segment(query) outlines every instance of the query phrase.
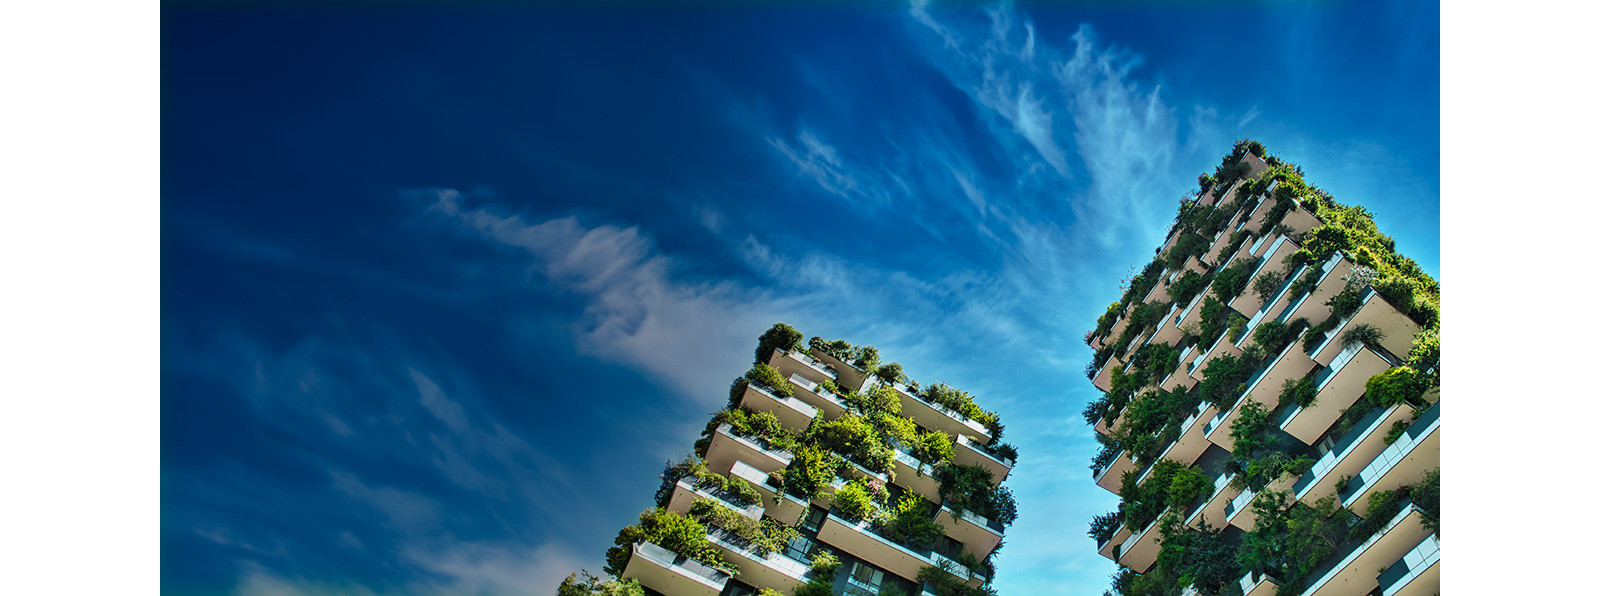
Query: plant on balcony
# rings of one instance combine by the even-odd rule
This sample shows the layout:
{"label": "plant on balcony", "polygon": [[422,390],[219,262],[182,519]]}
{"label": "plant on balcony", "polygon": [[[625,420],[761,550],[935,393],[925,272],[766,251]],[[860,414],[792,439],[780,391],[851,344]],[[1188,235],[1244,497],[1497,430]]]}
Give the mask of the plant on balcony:
{"label": "plant on balcony", "polygon": [[1198,530],[1187,529],[1176,515],[1169,514],[1162,521],[1159,529],[1162,540],[1155,567],[1146,574],[1142,584],[1192,586],[1203,593],[1216,594],[1238,577],[1237,544],[1225,535],[1224,528],[1213,528],[1202,519]]}
{"label": "plant on balcony", "polygon": [[1439,386],[1440,365],[1439,356],[1440,347],[1439,340],[1439,333],[1437,329],[1425,329],[1414,334],[1412,346],[1404,364],[1414,370],[1419,371],[1419,382],[1424,383],[1428,388]]}
{"label": "plant on balcony", "polygon": [[772,553],[781,551],[787,543],[800,535],[795,529],[778,520],[768,517],[759,521],[752,519],[709,499],[697,498],[688,510],[690,516],[704,523],[720,527],[734,534],[736,539],[732,541],[735,545],[749,550],[758,556],[765,557]]}
{"label": "plant on balcony", "polygon": [[1414,505],[1424,512],[1423,526],[1430,531],[1436,533],[1440,532],[1440,469],[1436,467],[1427,473],[1423,480],[1412,486],[1410,497]]}
{"label": "plant on balcony", "polygon": [[1420,379],[1416,371],[1407,366],[1395,366],[1366,380],[1367,399],[1372,400],[1378,407],[1388,407],[1403,403],[1419,404],[1421,396],[1427,389],[1426,380]]}
{"label": "plant on balcony", "polygon": [[[1187,232],[1182,234],[1162,259],[1166,269],[1176,271],[1183,268],[1189,258],[1202,256],[1210,246],[1209,238],[1193,232]],[[1144,297],[1140,295],[1135,298]]]}
{"label": "plant on balcony", "polygon": [[933,548],[938,538],[945,535],[945,528],[933,519],[937,511],[936,506],[913,493],[908,492],[901,497],[894,507],[881,510],[874,524],[875,528],[883,535],[894,541],[916,548]]}
{"label": "plant on balcony", "polygon": [[1244,392],[1245,384],[1257,368],[1257,364],[1229,354],[1221,354],[1207,359],[1203,372],[1205,378],[1197,384],[1196,388],[1202,401],[1215,405],[1220,410],[1227,411]]}
{"label": "plant on balcony", "polygon": [[1348,327],[1340,337],[1342,347],[1347,347],[1357,342],[1370,346],[1379,346],[1384,334],[1382,330],[1372,325],[1363,323]]}
{"label": "plant on balcony", "polygon": [[841,565],[840,559],[830,550],[823,548],[818,548],[816,553],[811,556],[810,569],[814,572],[817,579],[829,583],[833,582],[837,568]]}
{"label": "plant on balcony", "polygon": [[1383,439],[1384,445],[1391,445],[1401,437],[1410,426],[1410,421],[1402,420],[1396,420],[1391,426]]}
{"label": "plant on balcony", "polygon": [[1309,374],[1299,379],[1288,379],[1283,383],[1279,398],[1279,404],[1295,404],[1303,408],[1309,408],[1314,404],[1317,394],[1314,380],[1312,375]]}
{"label": "plant on balcony", "polygon": [[725,409],[714,415],[702,432],[702,437],[694,445],[695,454],[703,458],[717,429],[726,422],[735,435],[753,439],[764,448],[788,450],[794,446],[796,438],[771,412],[755,412],[741,407]]}
{"label": "plant on balcony", "polygon": [[814,419],[804,438],[808,442],[832,451],[872,471],[882,473],[890,470],[893,460],[893,452],[884,442],[878,430],[871,425],[866,418],[852,412],[847,412],[835,420]]}
{"label": "plant on balcony", "polygon": [[1280,270],[1263,272],[1252,282],[1251,289],[1264,305],[1275,295],[1286,279],[1286,273]]}
{"label": "plant on balcony", "polygon": [[781,322],[776,323],[759,337],[758,344],[755,353],[755,364],[763,364],[769,362],[775,350],[794,351],[800,348],[803,335],[792,327]]}
{"label": "plant on balcony", "polygon": [[1016,518],[1016,505],[1009,488],[997,486],[993,480],[993,474],[984,466],[947,463],[934,467],[933,477],[939,484],[939,496],[958,517],[963,511],[969,511],[1008,527]]}
{"label": "plant on balcony", "polygon": [[774,367],[763,363],[758,363],[746,373],[745,378],[749,381],[768,388],[773,394],[782,397],[793,396],[793,389],[789,381],[783,377],[782,373]]}
{"label": "plant on balcony", "polygon": [[690,457],[675,463],[669,461],[661,476],[662,482],[656,493],[657,506],[665,507],[671,499],[672,492],[678,481],[686,478],[693,479],[692,483],[695,488],[705,490],[743,506],[758,505],[762,503],[760,494],[752,484],[740,478],[730,478],[709,470],[704,461],[697,457]]}
{"label": "plant on balcony", "polygon": [[864,394],[852,392],[841,397],[845,404],[857,413],[864,416],[879,415],[899,415],[903,409],[895,390],[886,385],[875,385]]}
{"label": "plant on balcony", "polygon": [[1243,570],[1268,573],[1281,581],[1278,593],[1297,594],[1303,589],[1304,578],[1323,560],[1345,542],[1351,531],[1351,525],[1357,518],[1347,510],[1340,508],[1335,498],[1330,496],[1313,503],[1289,503],[1289,494],[1268,491],[1257,494],[1251,506],[1256,515],[1255,527],[1244,535],[1237,558]]}
{"label": "plant on balcony", "polygon": [[846,465],[838,455],[826,449],[811,445],[799,445],[793,451],[793,459],[786,470],[785,483],[791,493],[804,498],[808,498],[814,495],[823,487],[829,486],[835,477],[840,466]]}
{"label": "plant on balcony", "polygon": [[794,596],[834,596],[833,587],[831,583],[814,579],[806,583],[797,586],[794,592]]}
{"label": "plant on balcony", "polygon": [[1136,532],[1147,527],[1169,506],[1183,507],[1194,501],[1199,495],[1199,491],[1209,492],[1210,479],[1197,470],[1188,468],[1171,460],[1162,460],[1155,463],[1147,478],[1142,484],[1138,481],[1139,472],[1129,471],[1123,475],[1121,488],[1118,492],[1122,499],[1119,510],[1127,527]]}
{"label": "plant on balcony", "polygon": [[1238,259],[1226,268],[1217,273],[1212,284],[1213,291],[1224,302],[1231,301],[1246,289],[1251,280],[1251,275],[1261,260],[1258,256],[1244,259]]}
{"label": "plant on balcony", "polygon": [[723,560],[718,550],[707,540],[705,526],[694,518],[678,514],[659,507],[647,510],[640,514],[638,524],[627,526],[621,530],[614,541],[615,545],[606,552],[607,564],[605,571],[613,576],[621,577],[632,554],[632,546],[639,543],[650,542],[670,551],[732,574],[737,573],[737,567]]}
{"label": "plant on balcony", "polygon": [[1212,280],[1212,275],[1208,273],[1202,274],[1191,271],[1185,273],[1173,282],[1168,288],[1168,294],[1174,303],[1186,305]]}
{"label": "plant on balcony", "polygon": [[880,366],[874,373],[879,379],[886,383],[903,383],[908,380],[904,373],[903,368],[896,362],[892,362],[888,364]]}
{"label": "plant on balcony", "polygon": [[1008,443],[992,444],[988,449],[990,453],[1000,459],[1011,462],[1016,462],[1018,457],[1018,453],[1015,447]]}
{"label": "plant on balcony", "polygon": [[934,592],[940,596],[994,596],[994,590],[986,585],[975,588],[967,585],[964,580],[954,574],[960,570],[950,563],[951,568],[946,569],[939,566],[925,566],[919,571],[915,579],[918,584],[931,584],[934,588]]}
{"label": "plant on balcony", "polygon": [[819,337],[812,337],[809,341],[809,347],[813,350],[826,354],[844,363],[851,365],[867,374],[872,374],[876,369],[879,363],[879,355],[877,349],[872,346],[863,346],[855,347],[843,340],[825,341]]}
{"label": "plant on balcony", "polygon": [[1088,535],[1095,540],[1097,544],[1104,544],[1112,538],[1122,523],[1122,517],[1120,511],[1114,511],[1093,517],[1089,526]]}
{"label": "plant on balcony", "polygon": [[887,493],[880,486],[875,490],[864,481],[857,479],[846,483],[843,487],[834,492],[832,498],[834,506],[841,515],[847,519],[858,521],[872,518],[878,511],[881,503]]}
{"label": "plant on balcony", "polygon": [[918,436],[915,444],[911,451],[912,456],[929,465],[936,465],[951,460],[954,455],[954,447],[948,435],[942,432],[930,430]]}
{"label": "plant on balcony", "polygon": [[1094,332],[1095,336],[1102,336],[1107,334],[1121,316],[1122,306],[1122,302],[1113,302],[1097,320],[1096,326]]}
{"label": "plant on balcony", "polygon": [[579,573],[574,573],[565,578],[558,587],[557,596],[644,596],[644,591],[638,580],[634,578],[623,578],[602,581],[597,577],[584,570],[580,580]]}

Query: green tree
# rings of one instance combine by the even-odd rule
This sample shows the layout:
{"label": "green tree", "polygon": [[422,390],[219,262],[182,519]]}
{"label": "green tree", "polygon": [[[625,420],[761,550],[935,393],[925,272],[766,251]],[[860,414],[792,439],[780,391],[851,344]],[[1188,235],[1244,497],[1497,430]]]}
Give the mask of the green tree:
{"label": "green tree", "polygon": [[776,349],[791,351],[799,349],[803,335],[788,324],[776,323],[759,337],[758,345],[755,352],[755,364],[764,364],[768,362]]}

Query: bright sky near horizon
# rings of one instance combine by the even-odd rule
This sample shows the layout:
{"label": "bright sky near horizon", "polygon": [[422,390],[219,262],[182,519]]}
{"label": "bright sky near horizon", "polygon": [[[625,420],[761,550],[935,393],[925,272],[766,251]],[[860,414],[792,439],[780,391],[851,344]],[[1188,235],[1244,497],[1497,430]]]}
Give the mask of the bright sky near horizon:
{"label": "bright sky near horizon", "polygon": [[615,532],[649,506],[663,462],[684,455],[734,378],[749,366],[757,335],[778,320],[811,335],[873,345],[921,382],[946,381],[998,413],[1021,460],[1010,480],[1021,514],[996,562],[1000,594],[1100,594],[1114,569],[1085,533],[1089,519],[1117,503],[1088,476],[1096,444],[1078,412],[1099,393],[1080,373],[1092,353],[1079,339],[1163,238],[1178,202],[1243,137],[1255,138],[1342,202],[1366,206],[1399,250],[1439,277],[1439,16],[1437,3],[1051,3],[990,6],[905,4],[743,7],[714,3],[621,7],[319,3],[163,6],[161,28],[161,581],[163,594],[544,594],[578,568],[598,573]]}

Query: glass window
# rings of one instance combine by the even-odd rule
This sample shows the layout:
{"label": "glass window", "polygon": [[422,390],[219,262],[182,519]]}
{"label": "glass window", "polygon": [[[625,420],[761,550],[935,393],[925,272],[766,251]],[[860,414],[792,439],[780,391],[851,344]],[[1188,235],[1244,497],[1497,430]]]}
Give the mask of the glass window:
{"label": "glass window", "polygon": [[784,550],[784,554],[790,558],[800,562],[809,564],[814,544],[812,540],[804,536],[796,536],[787,543]]}
{"label": "glass window", "polygon": [[814,532],[820,530],[820,526],[827,514],[826,510],[821,509],[814,506],[809,509],[805,518],[801,520],[801,527]]}

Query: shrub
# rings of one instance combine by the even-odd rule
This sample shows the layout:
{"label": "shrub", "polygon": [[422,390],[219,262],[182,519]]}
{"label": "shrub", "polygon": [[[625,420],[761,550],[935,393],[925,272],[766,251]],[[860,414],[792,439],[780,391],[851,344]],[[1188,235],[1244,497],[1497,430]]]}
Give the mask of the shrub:
{"label": "shrub", "polygon": [[1275,270],[1260,274],[1252,283],[1251,289],[1259,298],[1263,304],[1267,303],[1276,293],[1285,280],[1286,275],[1283,271]]}
{"label": "shrub", "polygon": [[801,344],[802,334],[789,325],[780,322],[775,324],[760,336],[755,354],[755,364],[764,364],[770,361],[771,357],[776,349],[791,351],[799,349]]}
{"label": "shrub", "polygon": [[999,458],[1013,462],[1017,462],[1018,453],[1015,447],[1006,443],[991,446],[990,452]]}
{"label": "shrub", "polygon": [[1378,406],[1387,407],[1402,403],[1418,401],[1427,388],[1413,369],[1403,365],[1391,368],[1370,378],[1366,382],[1367,398]]}
{"label": "shrub", "polygon": [[1391,426],[1383,440],[1385,445],[1390,445],[1399,439],[1410,426],[1410,422],[1403,420],[1397,420]]}
{"label": "shrub", "polygon": [[954,448],[949,436],[941,432],[931,430],[918,437],[917,445],[912,454],[916,458],[928,464],[938,464],[950,460],[954,454]]}
{"label": "shrub", "polygon": [[838,511],[845,517],[856,520],[871,518],[877,512],[878,508],[864,484],[859,481],[852,481],[833,493],[833,502]]}
{"label": "shrub", "polygon": [[1088,532],[1089,536],[1095,540],[1097,544],[1102,544],[1111,539],[1121,524],[1121,514],[1117,511],[1096,516],[1091,520]]}
{"label": "shrub", "polygon": [[887,383],[903,382],[906,378],[901,365],[896,362],[892,362],[878,368],[874,373],[878,378]]}
{"label": "shrub", "polygon": [[639,515],[639,524],[624,527],[613,542],[617,545],[607,551],[608,564],[605,571],[615,576],[621,575],[631,557],[631,545],[643,542],[650,542],[676,553],[723,570],[736,570],[733,566],[723,561],[718,550],[706,538],[705,527],[697,520],[658,507],[647,510]]}
{"label": "shrub", "polygon": [[794,449],[792,462],[786,470],[785,482],[793,494],[808,498],[815,494],[821,487],[828,486],[836,476],[838,468],[842,464],[837,455],[824,449],[809,445],[802,445]]}
{"label": "shrub", "polygon": [[1329,306],[1332,312],[1330,320],[1343,320],[1354,314],[1361,305],[1360,294],[1361,290],[1353,286],[1348,286],[1343,291],[1326,301],[1325,305]]}
{"label": "shrub", "polygon": [[578,573],[570,574],[558,587],[557,596],[644,596],[644,591],[638,580],[634,578],[625,578],[602,581],[597,577],[584,570],[580,579]]}
{"label": "shrub", "polygon": [[903,495],[890,514],[883,520],[882,527],[891,538],[916,548],[931,548],[939,537],[944,536],[945,528],[933,519],[937,510],[935,506],[913,493],[909,492]]}
{"label": "shrub", "polygon": [[1169,505],[1186,506],[1202,496],[1209,496],[1214,490],[1214,480],[1195,468],[1185,468],[1174,473],[1167,489],[1167,501]]}
{"label": "shrub", "polygon": [[1279,398],[1280,403],[1291,403],[1296,404],[1303,408],[1309,408],[1314,404],[1317,393],[1312,376],[1307,376],[1299,379],[1289,379],[1284,382]]}
{"label": "shrub", "polygon": [[1212,285],[1213,290],[1224,303],[1232,300],[1243,292],[1251,281],[1250,276],[1260,262],[1260,257],[1253,257],[1241,260],[1237,260],[1227,268],[1217,273]]}
{"label": "shrub", "polygon": [[1347,347],[1358,341],[1369,346],[1379,346],[1384,334],[1382,330],[1370,324],[1357,324],[1347,328],[1341,336],[1341,347]]}
{"label": "shrub", "polygon": [[775,395],[786,397],[793,395],[793,390],[791,385],[778,369],[763,363],[758,363],[747,372],[744,378],[749,381],[767,387]]}
{"label": "shrub", "polygon": [[795,587],[794,596],[834,596],[833,588],[830,580],[824,581],[817,579]]}
{"label": "shrub", "polygon": [[825,548],[818,548],[816,553],[812,557],[810,563],[811,570],[816,573],[817,578],[822,581],[831,583],[834,579],[836,569],[840,566],[841,562],[839,558],[831,551]]}

